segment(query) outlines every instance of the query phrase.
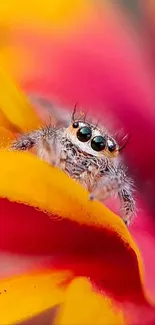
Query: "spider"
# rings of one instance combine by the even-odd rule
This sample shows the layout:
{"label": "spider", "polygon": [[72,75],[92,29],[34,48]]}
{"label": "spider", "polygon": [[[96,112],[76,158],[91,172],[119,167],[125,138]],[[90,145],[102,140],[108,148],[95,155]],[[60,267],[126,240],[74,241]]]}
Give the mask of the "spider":
{"label": "spider", "polygon": [[79,118],[75,118],[76,104],[68,126],[55,126],[49,125],[22,135],[10,145],[10,150],[28,150],[35,147],[38,156],[50,164],[58,167],[61,169],[71,177],[77,181],[89,191],[89,199],[92,200],[96,199],[102,201],[108,198],[109,196],[117,194],[119,197],[121,202],[120,215],[127,226],[129,225],[136,211],[135,202],[133,195],[133,183],[126,174],[125,169],[120,160],[120,152],[123,147],[120,147],[116,141],[103,126],[101,128],[87,121],[85,117],[80,116]]}

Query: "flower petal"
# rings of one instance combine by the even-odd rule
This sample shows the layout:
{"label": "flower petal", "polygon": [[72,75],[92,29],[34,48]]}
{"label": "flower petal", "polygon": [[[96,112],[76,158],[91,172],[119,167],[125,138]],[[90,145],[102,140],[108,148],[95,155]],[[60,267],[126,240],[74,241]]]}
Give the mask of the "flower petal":
{"label": "flower petal", "polygon": [[1,66],[0,67],[0,90],[1,88],[0,97],[0,108],[2,112],[2,117],[4,113],[5,117],[4,125],[2,123],[2,126],[6,127],[6,121],[8,120],[11,125],[12,123],[12,129],[14,130],[15,128],[20,131],[28,131],[37,128],[41,125],[41,122],[38,117],[34,110],[29,103],[26,98],[11,79],[8,74],[4,72]]}
{"label": "flower petal", "polygon": [[[64,269],[71,269],[76,274],[90,276],[97,280],[102,287],[110,293],[121,300],[124,299],[124,295],[129,299],[136,300],[136,302],[145,300],[143,289],[143,271],[141,257],[137,248],[122,220],[110,211],[99,202],[90,202],[88,199],[88,193],[77,183],[71,179],[61,171],[40,160],[35,156],[29,153],[15,152],[8,152],[4,150],[0,152],[1,171],[0,194],[0,198],[6,198],[12,201],[22,202],[26,204],[38,208],[51,214],[51,219],[45,215],[49,229],[47,233],[50,237],[49,247],[51,254],[55,256],[53,263],[57,267]],[[7,203],[1,213],[1,219],[7,220]],[[16,212],[10,208],[9,215],[16,215]],[[28,219],[28,209],[24,216]],[[58,222],[54,216],[59,216]],[[21,223],[22,221],[23,214],[21,211]],[[130,273],[128,279],[126,274]],[[39,219],[39,212],[36,212]]]}
{"label": "flower petal", "polygon": [[64,297],[64,289],[60,287],[60,284],[64,282],[68,277],[69,274],[65,273],[61,273],[53,274],[49,271],[45,272],[36,273],[7,279],[0,282],[0,324],[8,325],[11,324],[15,324],[20,321],[30,318],[59,304],[63,301]]}
{"label": "flower petal", "polygon": [[10,145],[11,141],[15,139],[15,136],[14,135],[10,130],[0,126],[0,148],[3,149],[1,148],[6,148]]}
{"label": "flower petal", "polygon": [[[1,168],[4,172],[1,174],[0,193],[0,197],[6,197],[11,200],[25,203],[38,207],[43,210],[53,214],[68,218],[73,221],[77,221],[82,224],[86,224],[98,226],[103,226],[113,230],[117,231],[122,239],[130,240],[134,249],[135,245],[130,236],[122,220],[111,212],[100,203],[96,202],[90,202],[88,199],[88,194],[78,183],[71,179],[63,172],[56,168],[54,168],[50,165],[27,152],[15,152],[1,151],[0,156]],[[110,220],[107,219],[107,214],[110,215]],[[31,180],[34,182],[30,185]],[[28,169],[28,173],[24,172]],[[78,213],[78,221],[76,215]]]}
{"label": "flower petal", "polygon": [[7,128],[5,129],[11,130],[17,132],[17,131],[16,127],[13,126],[10,121],[9,121],[4,113],[5,112],[2,112],[1,108],[0,111],[0,127]]}
{"label": "flower petal", "polygon": [[26,23],[29,25],[34,26],[41,27],[46,29],[48,27],[59,30],[61,25],[65,32],[67,26],[70,30],[70,24],[75,25],[75,19],[73,19],[74,15],[78,15],[80,18],[86,15],[86,9],[88,10],[92,7],[92,3],[87,0],[73,0],[73,4],[71,0],[59,0],[52,2],[48,0],[45,1],[41,0],[34,0],[32,9],[32,4],[30,0],[26,1],[24,0],[21,5],[17,0],[13,4],[11,0],[6,0],[5,4],[2,5],[0,9],[0,17],[4,18],[6,24],[12,22],[12,24],[21,24]]}
{"label": "flower petal", "polygon": [[60,306],[60,311],[58,314],[55,324],[60,325],[92,325],[96,324],[105,325],[109,324],[116,325],[122,325],[126,323],[122,312],[117,309],[112,303],[109,298],[105,297],[93,291],[89,282],[86,278],[78,278],[73,280],[66,292],[65,297],[65,301],[61,308]]}

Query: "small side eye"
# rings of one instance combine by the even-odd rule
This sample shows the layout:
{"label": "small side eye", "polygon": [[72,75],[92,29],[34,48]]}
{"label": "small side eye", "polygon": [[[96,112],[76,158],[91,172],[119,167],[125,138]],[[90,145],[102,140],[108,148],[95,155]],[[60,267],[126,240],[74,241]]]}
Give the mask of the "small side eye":
{"label": "small side eye", "polygon": [[75,121],[75,123],[74,121],[72,125],[73,127],[74,128],[78,128],[79,127],[79,123]]}
{"label": "small side eye", "polygon": [[109,151],[112,152],[116,150],[116,144],[114,140],[112,139],[108,139],[107,142],[107,146]]}
{"label": "small side eye", "polygon": [[77,136],[78,140],[82,142],[86,142],[91,138],[92,134],[92,132],[90,128],[85,126],[86,127],[81,127],[77,132]]}
{"label": "small side eye", "polygon": [[102,136],[97,136],[93,138],[91,142],[91,146],[93,150],[98,151],[98,152],[103,150],[104,148],[105,150],[106,144],[106,138]]}

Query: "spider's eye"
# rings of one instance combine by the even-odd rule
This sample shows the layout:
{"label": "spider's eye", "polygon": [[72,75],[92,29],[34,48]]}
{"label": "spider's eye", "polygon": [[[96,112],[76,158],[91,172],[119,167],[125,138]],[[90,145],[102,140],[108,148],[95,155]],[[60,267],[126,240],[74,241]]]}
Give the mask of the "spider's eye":
{"label": "spider's eye", "polygon": [[78,140],[82,142],[86,142],[91,138],[92,134],[92,132],[90,128],[85,126],[86,127],[81,127],[77,132],[77,136]]}
{"label": "spider's eye", "polygon": [[79,127],[79,123],[75,121],[75,123],[74,121],[72,125],[73,127],[74,128],[78,128]]}
{"label": "spider's eye", "polygon": [[108,139],[107,144],[108,150],[111,152],[115,151],[116,147],[116,144],[113,139]]}
{"label": "spider's eye", "polygon": [[91,146],[93,150],[97,151],[101,151],[105,148],[106,144],[106,138],[102,136],[96,136],[92,139],[91,144]]}

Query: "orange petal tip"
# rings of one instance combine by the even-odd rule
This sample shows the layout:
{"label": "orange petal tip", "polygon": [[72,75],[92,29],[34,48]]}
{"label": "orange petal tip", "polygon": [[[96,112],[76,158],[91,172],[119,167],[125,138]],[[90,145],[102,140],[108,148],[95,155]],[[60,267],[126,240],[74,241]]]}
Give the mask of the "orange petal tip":
{"label": "orange petal tip", "polygon": [[103,325],[111,324],[116,325],[125,325],[125,320],[122,312],[116,308],[110,300],[110,299],[94,291],[93,290],[89,281],[85,278],[75,278],[69,286],[65,294],[65,299],[64,303],[60,308],[55,324],[56,325],[90,325],[98,324]]}
{"label": "orange petal tip", "polygon": [[40,210],[45,211],[54,216],[59,216],[64,219],[68,219],[77,223],[103,229],[103,232],[108,231],[116,236],[126,247],[127,252],[129,248],[134,252],[135,256],[134,258],[138,261],[140,276],[143,280],[142,268],[143,270],[142,263],[139,251],[130,234],[120,217],[117,216],[102,204],[96,201],[92,202],[88,201],[88,192],[80,185],[69,177],[63,172],[58,169],[51,166],[47,162],[42,161],[32,154],[28,152],[9,152],[5,150],[0,151],[0,161],[2,173],[1,172],[0,193],[0,197],[8,199],[12,201],[21,202],[28,205],[39,208]]}
{"label": "orange petal tip", "polygon": [[62,303],[64,299],[64,288],[59,285],[69,277],[69,273],[65,272],[59,273],[53,273],[48,270],[43,272],[29,274],[3,280],[0,281],[0,324],[7,325],[12,324],[16,324],[27,319],[29,319],[41,313]]}

